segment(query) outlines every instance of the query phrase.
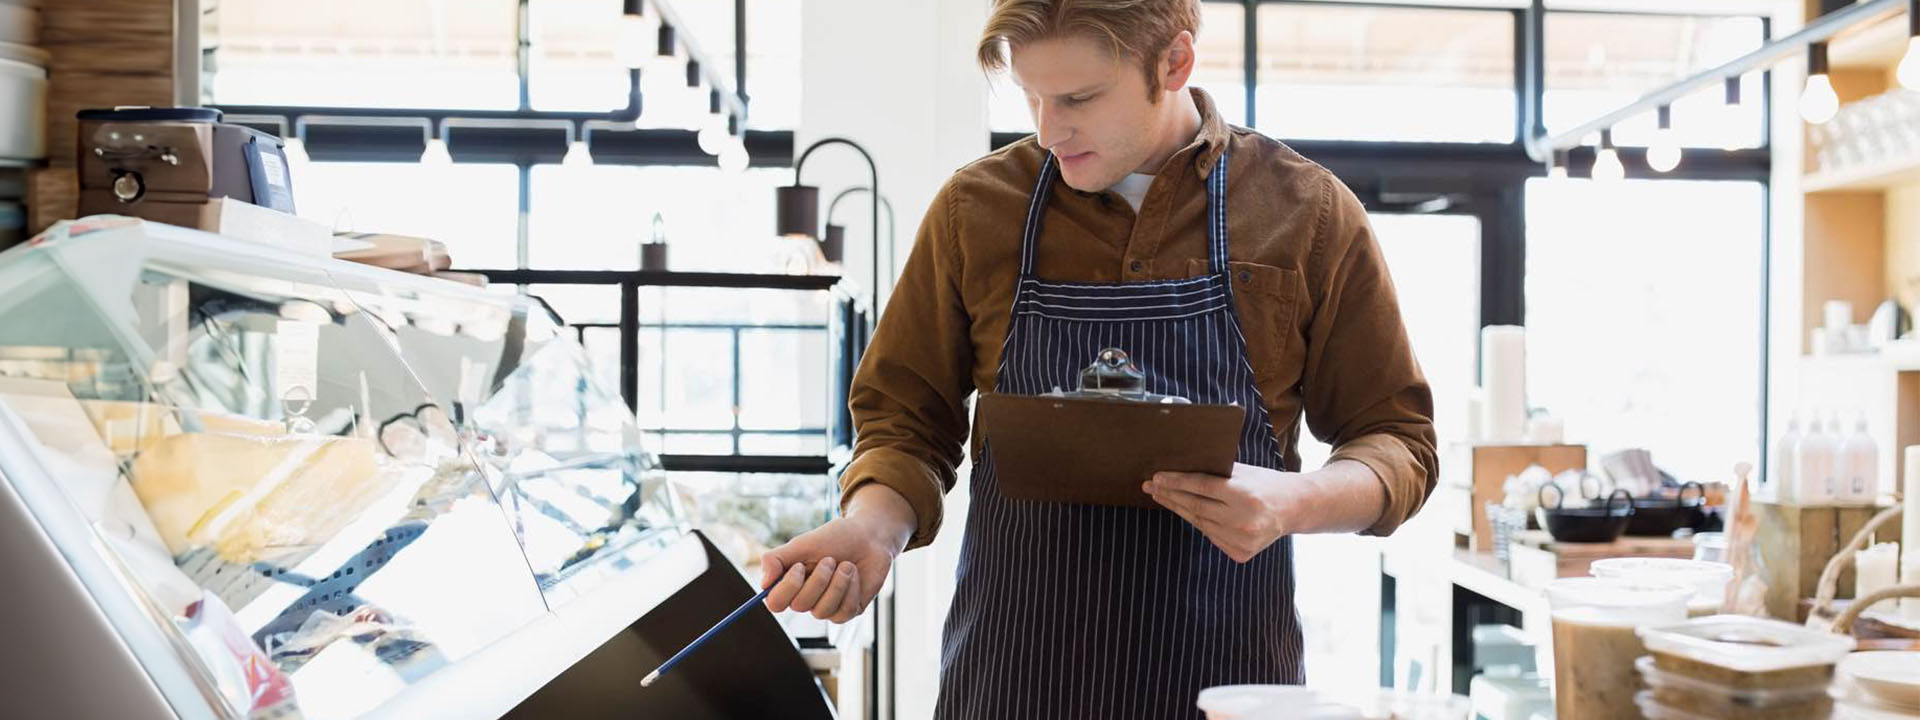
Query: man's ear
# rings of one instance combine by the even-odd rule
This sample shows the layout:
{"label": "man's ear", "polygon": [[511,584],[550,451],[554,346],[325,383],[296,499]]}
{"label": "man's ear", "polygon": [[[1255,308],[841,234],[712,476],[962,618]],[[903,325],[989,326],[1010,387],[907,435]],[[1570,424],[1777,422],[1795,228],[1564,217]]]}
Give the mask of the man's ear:
{"label": "man's ear", "polygon": [[1176,92],[1184,90],[1194,70],[1196,63],[1193,33],[1183,30],[1175,36],[1162,53],[1162,58],[1157,68],[1162,89],[1166,92]]}

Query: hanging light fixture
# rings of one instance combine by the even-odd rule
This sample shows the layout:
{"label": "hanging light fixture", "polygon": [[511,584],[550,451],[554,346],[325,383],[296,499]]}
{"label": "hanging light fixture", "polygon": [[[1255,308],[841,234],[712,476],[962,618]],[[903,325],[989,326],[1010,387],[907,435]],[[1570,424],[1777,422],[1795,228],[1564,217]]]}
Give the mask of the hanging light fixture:
{"label": "hanging light fixture", "polygon": [[452,161],[446,140],[443,136],[430,139],[427,143],[421,157],[420,162],[426,165],[437,165],[441,166],[450,165]]}
{"label": "hanging light fixture", "polygon": [[691,89],[697,89],[702,86],[701,67],[698,61],[690,58],[686,64],[686,86]]}
{"label": "hanging light fixture", "polygon": [[1901,86],[1909,90],[1920,91],[1920,0],[1909,0],[1907,12],[1909,23],[1909,40],[1907,50],[1896,70],[1896,79]]}
{"label": "hanging light fixture", "polygon": [[1672,129],[1672,113],[1670,105],[1662,105],[1656,110],[1657,126],[1655,135],[1647,150],[1646,159],[1650,168],[1656,172],[1667,173],[1678,167],[1681,160],[1682,152]]}
{"label": "hanging light fixture", "polygon": [[620,65],[629,69],[636,69],[641,67],[648,57],[647,49],[654,33],[651,20],[643,14],[643,0],[623,0],[623,10],[616,36],[615,55]]}
{"label": "hanging light fixture", "polygon": [[1548,179],[1565,179],[1569,178],[1568,165],[1570,158],[1570,150],[1556,150],[1548,172]]}
{"label": "hanging light fixture", "polygon": [[1590,173],[1593,180],[1605,182],[1611,182],[1623,180],[1625,176],[1624,167],[1613,144],[1611,129],[1601,131],[1600,147]]}
{"label": "hanging light fixture", "polygon": [[725,147],[725,143],[729,136],[728,116],[721,112],[721,97],[718,89],[709,92],[709,113],[703,121],[696,137],[700,149],[710,155],[718,155]]}
{"label": "hanging light fixture", "polygon": [[585,167],[592,166],[593,162],[588,141],[591,129],[583,125],[570,130],[568,149],[562,159],[562,167]]}
{"label": "hanging light fixture", "polygon": [[1809,44],[1808,65],[1808,77],[1800,101],[1799,109],[1803,119],[1810,124],[1823,124],[1832,120],[1838,112],[1839,100],[1829,77],[1828,50],[1826,42]]}
{"label": "hanging light fixture", "polygon": [[672,69],[678,59],[678,50],[676,29],[663,20],[656,29],[653,55],[646,60],[646,70],[655,73],[663,73]]}
{"label": "hanging light fixture", "polygon": [[1719,134],[1722,139],[1722,149],[1731,152],[1741,149],[1747,145],[1739,139],[1740,135],[1730,131],[1730,128],[1738,127],[1744,115],[1742,107],[1743,76],[1733,76],[1724,81],[1723,128]]}
{"label": "hanging light fixture", "polygon": [[748,166],[750,162],[750,157],[744,146],[743,139],[736,137],[729,137],[725,146],[719,154],[717,160],[720,169],[725,173],[731,175],[743,172]]}

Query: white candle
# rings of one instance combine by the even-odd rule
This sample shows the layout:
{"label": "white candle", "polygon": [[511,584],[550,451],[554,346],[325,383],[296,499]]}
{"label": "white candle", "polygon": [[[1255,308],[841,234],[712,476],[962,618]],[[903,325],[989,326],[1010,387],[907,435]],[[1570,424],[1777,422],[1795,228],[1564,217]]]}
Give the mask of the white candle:
{"label": "white candle", "polygon": [[1511,443],[1523,440],[1527,421],[1525,329],[1517,326],[1489,326],[1482,329],[1480,385],[1485,394],[1485,403],[1482,409],[1486,429],[1483,440],[1494,443]]}
{"label": "white candle", "polygon": [[1855,557],[1856,577],[1855,598],[1861,598],[1873,592],[1896,584],[1899,543],[1880,543],[1869,547],[1859,552]]}
{"label": "white candle", "polygon": [[[1904,468],[1901,481],[1903,496],[1902,539],[1907,549],[1901,565],[1903,584],[1920,584],[1920,490],[1920,453],[1920,445],[1905,447]],[[1901,607],[1905,617],[1920,621],[1920,599],[1909,598],[1902,600]]]}

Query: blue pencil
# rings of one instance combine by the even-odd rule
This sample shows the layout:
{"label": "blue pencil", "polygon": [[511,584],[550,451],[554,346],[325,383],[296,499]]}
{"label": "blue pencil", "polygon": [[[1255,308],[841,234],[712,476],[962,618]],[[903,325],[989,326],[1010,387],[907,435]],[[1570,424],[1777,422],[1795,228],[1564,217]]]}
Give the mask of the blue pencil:
{"label": "blue pencil", "polygon": [[646,688],[693,651],[705,643],[712,637],[742,616],[751,608],[762,603],[774,586],[770,585],[754,596],[666,661],[642,680],[641,685]]}

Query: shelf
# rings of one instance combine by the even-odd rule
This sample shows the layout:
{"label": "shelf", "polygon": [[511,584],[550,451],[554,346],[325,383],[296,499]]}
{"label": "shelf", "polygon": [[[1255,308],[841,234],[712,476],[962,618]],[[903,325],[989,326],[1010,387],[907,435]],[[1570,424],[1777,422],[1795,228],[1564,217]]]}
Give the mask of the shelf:
{"label": "shelf", "polygon": [[1920,157],[1911,156],[1894,158],[1831,171],[1818,171],[1805,175],[1803,179],[1803,191],[1811,193],[1882,191],[1904,185],[1920,183]]}

